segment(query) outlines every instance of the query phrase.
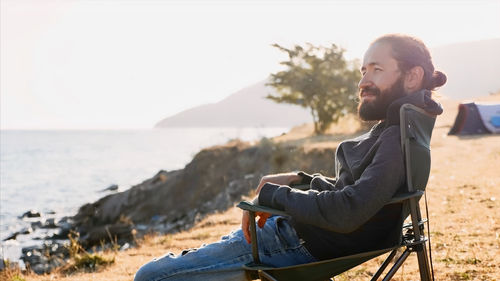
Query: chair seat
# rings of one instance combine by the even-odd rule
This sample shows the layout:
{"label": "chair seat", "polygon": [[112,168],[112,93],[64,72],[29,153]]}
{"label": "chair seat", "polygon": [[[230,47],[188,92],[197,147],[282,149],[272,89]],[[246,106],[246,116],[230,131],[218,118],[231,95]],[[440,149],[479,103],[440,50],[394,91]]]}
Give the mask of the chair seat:
{"label": "chair seat", "polygon": [[273,277],[278,280],[290,280],[305,281],[303,280],[314,281],[326,280],[334,276],[340,274],[371,259],[398,248],[400,246],[361,253],[322,261],[299,265],[276,268],[271,267],[261,264],[252,264],[245,265],[243,269],[256,271],[260,270],[264,271]]}

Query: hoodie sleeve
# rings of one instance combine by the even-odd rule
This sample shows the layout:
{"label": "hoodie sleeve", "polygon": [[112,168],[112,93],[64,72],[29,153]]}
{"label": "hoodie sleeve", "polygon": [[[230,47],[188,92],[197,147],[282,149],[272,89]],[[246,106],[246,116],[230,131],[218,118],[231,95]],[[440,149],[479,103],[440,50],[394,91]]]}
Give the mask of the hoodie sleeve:
{"label": "hoodie sleeve", "polygon": [[379,211],[392,197],[405,180],[404,163],[400,143],[399,126],[392,126],[383,131],[374,146],[376,151],[372,161],[357,180],[352,185],[348,185],[339,190],[310,190],[304,191],[296,190],[286,186],[271,184],[265,184],[259,194],[259,200],[260,204],[285,211],[298,222],[317,226],[332,231],[343,233],[348,233],[355,230]]}

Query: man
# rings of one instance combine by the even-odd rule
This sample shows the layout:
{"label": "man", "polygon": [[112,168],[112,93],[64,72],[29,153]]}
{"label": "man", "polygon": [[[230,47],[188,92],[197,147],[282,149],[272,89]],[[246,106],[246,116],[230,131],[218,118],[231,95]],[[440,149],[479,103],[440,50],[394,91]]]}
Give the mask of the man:
{"label": "man", "polygon": [[[399,107],[405,103],[411,103],[437,116],[443,110],[431,97],[431,91],[445,83],[447,78],[442,72],[435,71],[428,50],[420,40],[404,35],[385,35],[375,40],[365,54],[361,68],[362,78],[359,84],[359,116],[364,120],[381,120],[366,134],[340,144],[336,152],[336,178],[328,178],[318,175],[311,176],[302,172],[264,176],[258,186],[256,203],[286,211],[290,218],[258,213],[259,250],[262,263],[274,266],[285,266],[305,263],[393,246],[399,241],[402,204],[385,205],[405,183],[404,163],[400,145],[399,120]],[[144,265],[136,274],[136,281],[153,280],[247,280],[241,266],[252,261],[249,230],[249,213],[243,212],[242,229],[223,237],[220,241],[176,257],[170,254]],[[309,183],[311,188],[305,192],[288,187],[294,183]]]}

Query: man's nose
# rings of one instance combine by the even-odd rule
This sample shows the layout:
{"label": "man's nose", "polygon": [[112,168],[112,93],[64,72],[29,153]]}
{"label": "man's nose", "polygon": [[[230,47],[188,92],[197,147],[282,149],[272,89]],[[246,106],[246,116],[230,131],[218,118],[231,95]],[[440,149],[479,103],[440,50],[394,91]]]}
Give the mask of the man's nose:
{"label": "man's nose", "polygon": [[372,86],[373,82],[369,79],[368,75],[364,75],[361,79],[358,84],[358,88],[361,89],[371,86]]}

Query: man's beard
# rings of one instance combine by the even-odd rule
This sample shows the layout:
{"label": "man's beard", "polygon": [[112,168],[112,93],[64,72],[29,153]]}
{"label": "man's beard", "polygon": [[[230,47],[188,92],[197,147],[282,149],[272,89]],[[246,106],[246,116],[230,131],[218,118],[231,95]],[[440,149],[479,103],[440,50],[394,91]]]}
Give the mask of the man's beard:
{"label": "man's beard", "polygon": [[386,118],[387,110],[390,104],[397,99],[406,95],[404,88],[404,78],[402,75],[390,88],[382,92],[380,90],[378,87],[368,87],[361,90],[361,91],[368,92],[376,96],[372,101],[364,101],[362,99],[358,105],[358,114],[361,119],[365,121],[382,120]]}

